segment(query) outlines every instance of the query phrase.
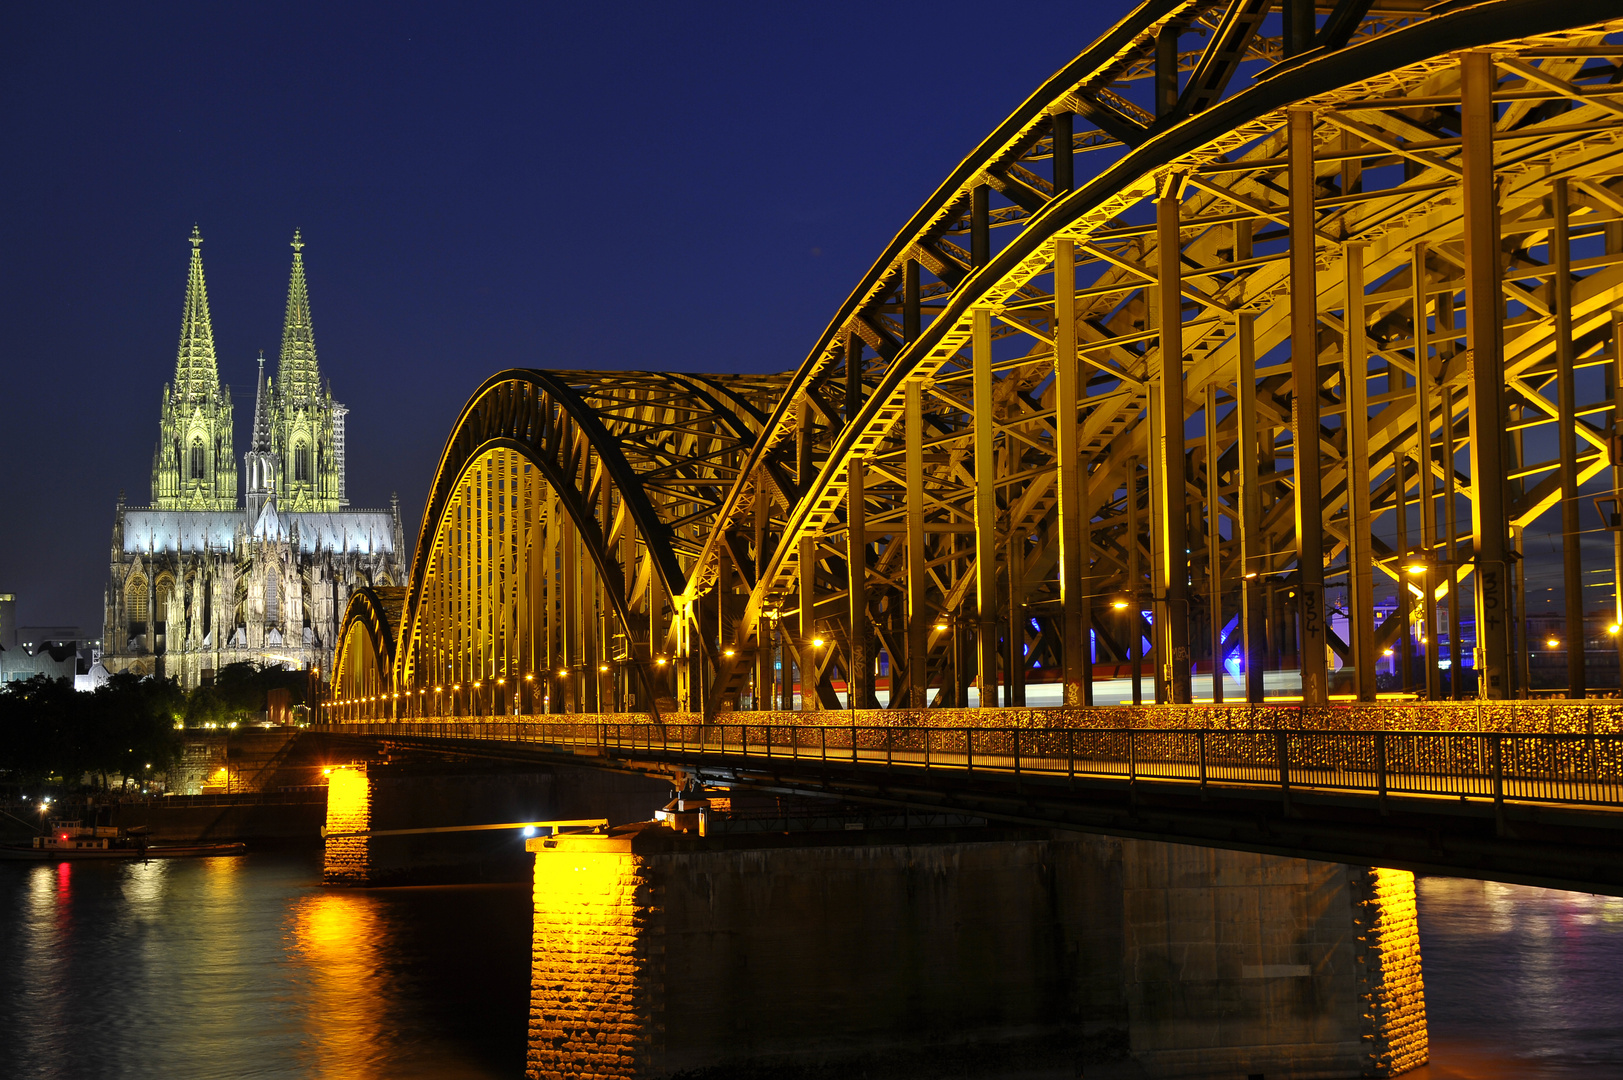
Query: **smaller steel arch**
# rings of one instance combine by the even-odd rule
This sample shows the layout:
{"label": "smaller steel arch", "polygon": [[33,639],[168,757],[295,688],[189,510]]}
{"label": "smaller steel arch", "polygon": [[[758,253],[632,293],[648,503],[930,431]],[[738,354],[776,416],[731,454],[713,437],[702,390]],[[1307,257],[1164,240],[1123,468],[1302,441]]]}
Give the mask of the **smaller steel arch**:
{"label": "smaller steel arch", "polygon": [[340,631],[332,669],[332,683],[335,694],[353,658],[349,653],[352,629],[361,628],[371,649],[371,658],[380,686],[391,685],[397,648],[398,630],[407,592],[406,587],[377,587],[365,586],[352,593],[346,608]]}

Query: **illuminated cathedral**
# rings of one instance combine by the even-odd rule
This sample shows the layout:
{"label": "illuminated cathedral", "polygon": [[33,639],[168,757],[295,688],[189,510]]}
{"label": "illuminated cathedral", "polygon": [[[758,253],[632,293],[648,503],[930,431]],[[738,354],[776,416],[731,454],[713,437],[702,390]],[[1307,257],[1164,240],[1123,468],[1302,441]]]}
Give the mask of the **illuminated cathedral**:
{"label": "illuminated cathedral", "polygon": [[195,227],[174,381],[163,390],[159,440],[153,455],[150,507],[127,506],[122,493],[116,510],[106,600],[103,662],[109,671],[164,675],[191,687],[208,682],[222,666],[242,661],[327,672],[350,593],[361,586],[390,586],[405,579],[405,551],[397,499],[388,510],[349,509],[345,481],[345,410],[322,379],[316,353],[300,235],[296,232],[283,335],[274,381],[265,374],[263,356],[258,362],[254,410],[240,498],[230,389],[219,377],[201,256],[202,239]]}

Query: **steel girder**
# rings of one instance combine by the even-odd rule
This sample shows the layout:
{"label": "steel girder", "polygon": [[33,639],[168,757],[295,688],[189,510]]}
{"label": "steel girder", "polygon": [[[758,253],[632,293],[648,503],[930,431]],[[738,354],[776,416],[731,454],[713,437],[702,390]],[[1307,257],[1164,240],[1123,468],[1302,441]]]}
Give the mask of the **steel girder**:
{"label": "steel girder", "polygon": [[[503,372],[478,392],[452,434],[424,520],[396,675],[409,684],[427,681],[414,658],[436,634],[462,634],[450,672],[497,670],[502,606],[469,604],[444,579],[482,571],[446,561],[450,534],[492,514],[466,477],[490,453],[518,451],[546,484],[525,521],[568,520],[596,577],[572,586],[549,561],[543,576],[557,644],[569,611],[611,612],[643,673],[660,646],[682,672],[672,695],[693,711],[786,706],[798,680],[805,709],[835,705],[834,673],[861,707],[875,703],[875,657],[884,656],[892,706],[964,705],[972,685],[1021,705],[1027,680],[1061,681],[1067,704],[1091,701],[1091,665],[1154,662],[1158,698],[1188,700],[1192,665],[1241,652],[1250,696],[1260,696],[1262,669],[1300,667],[1308,700],[1328,694],[1327,648],[1365,699],[1381,653],[1424,651],[1426,672],[1403,675],[1436,695],[1439,604],[1455,644],[1471,619],[1490,696],[1524,690],[1526,639],[1514,636],[1516,531],[1616,462],[1609,415],[1619,378],[1596,390],[1577,371],[1618,367],[1614,311],[1623,283],[1623,194],[1617,138],[1623,131],[1623,0],[1569,6],[1526,0],[1430,5],[1414,0],[1337,0],[1312,29],[1259,0],[1149,0],[1035,92],[947,178],[858,283],[798,370],[726,394],[718,377]],[[1403,615],[1375,625],[1376,581],[1396,582]],[[640,393],[679,402],[680,420],[650,421]],[[1562,432],[1555,461],[1535,460],[1538,423]],[[1343,641],[1325,617],[1336,596],[1349,616]],[[570,697],[568,708],[605,707],[601,693]],[[422,608],[432,579],[443,607]]]}

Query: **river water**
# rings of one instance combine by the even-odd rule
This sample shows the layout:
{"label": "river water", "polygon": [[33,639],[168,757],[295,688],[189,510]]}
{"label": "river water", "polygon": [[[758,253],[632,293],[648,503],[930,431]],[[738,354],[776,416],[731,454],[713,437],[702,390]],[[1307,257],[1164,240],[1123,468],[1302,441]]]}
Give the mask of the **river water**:
{"label": "river water", "polygon": [[[524,885],[352,890],[323,890],[316,856],[258,854],[244,857],[144,863],[0,864],[0,1072],[8,1080],[129,1077],[198,1080],[265,1077],[376,1078],[515,1078],[523,1075],[529,951],[529,891]],[[1409,1075],[1417,1080],[1623,1077],[1623,900],[1452,879],[1420,882],[1420,913],[1433,1064]]]}

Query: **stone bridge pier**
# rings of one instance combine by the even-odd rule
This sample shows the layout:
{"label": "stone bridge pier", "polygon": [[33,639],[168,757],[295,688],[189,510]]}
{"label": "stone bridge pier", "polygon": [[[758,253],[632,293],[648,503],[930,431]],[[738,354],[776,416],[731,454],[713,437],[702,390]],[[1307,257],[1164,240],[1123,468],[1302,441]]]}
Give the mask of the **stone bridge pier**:
{"label": "stone bridge pier", "polygon": [[1426,1061],[1427,1041],[1412,875],[1404,872],[1080,834],[979,828],[702,836],[641,825],[528,841],[534,859],[534,932],[528,1075],[535,1078],[788,1077],[1195,1077],[1393,1077]]}

